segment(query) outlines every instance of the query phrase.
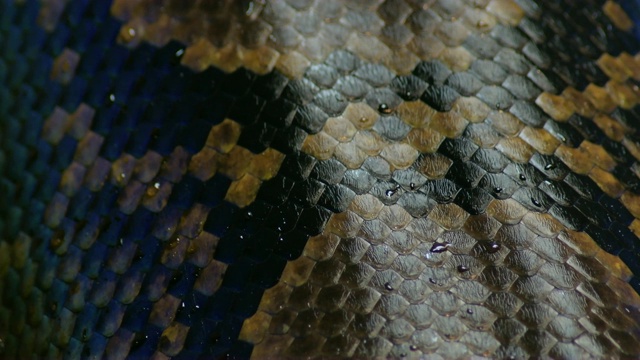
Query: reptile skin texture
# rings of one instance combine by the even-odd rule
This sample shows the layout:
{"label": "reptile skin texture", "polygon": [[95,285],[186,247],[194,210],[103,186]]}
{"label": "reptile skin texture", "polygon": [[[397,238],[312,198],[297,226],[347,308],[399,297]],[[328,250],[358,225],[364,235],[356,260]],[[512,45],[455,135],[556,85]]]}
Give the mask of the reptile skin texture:
{"label": "reptile skin texture", "polygon": [[640,359],[640,3],[632,0],[43,0],[0,0],[0,358],[137,359],[299,358],[556,359]]}

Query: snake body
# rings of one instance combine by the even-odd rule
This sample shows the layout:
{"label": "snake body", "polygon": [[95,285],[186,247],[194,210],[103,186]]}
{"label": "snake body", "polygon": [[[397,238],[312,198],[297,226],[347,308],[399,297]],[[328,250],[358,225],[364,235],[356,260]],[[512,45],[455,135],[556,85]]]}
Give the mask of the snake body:
{"label": "snake body", "polygon": [[640,8],[635,1],[457,0],[136,0],[0,0],[0,350],[2,358],[344,358],[636,358],[640,357]]}

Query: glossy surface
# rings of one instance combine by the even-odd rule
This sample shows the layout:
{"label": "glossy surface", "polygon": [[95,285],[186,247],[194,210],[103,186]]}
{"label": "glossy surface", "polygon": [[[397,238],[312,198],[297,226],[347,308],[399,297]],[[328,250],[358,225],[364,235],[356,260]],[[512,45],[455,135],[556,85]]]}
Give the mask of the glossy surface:
{"label": "glossy surface", "polygon": [[238,2],[124,1],[31,2],[19,3],[0,1],[0,90],[2,215],[0,333],[6,357],[31,351],[36,356],[109,357],[286,356],[467,358],[471,356],[506,358],[638,357],[639,326],[638,237],[640,230],[638,120],[640,61],[631,5],[593,1],[577,5],[522,0],[458,1],[294,1]]}

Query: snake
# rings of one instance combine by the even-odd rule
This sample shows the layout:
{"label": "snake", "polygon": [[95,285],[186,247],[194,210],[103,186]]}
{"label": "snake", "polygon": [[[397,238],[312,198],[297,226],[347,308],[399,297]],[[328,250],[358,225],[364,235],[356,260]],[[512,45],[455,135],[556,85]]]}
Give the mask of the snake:
{"label": "snake", "polygon": [[11,359],[231,359],[392,358],[439,359],[634,359],[640,354],[640,2],[625,0],[0,0],[0,357]]}

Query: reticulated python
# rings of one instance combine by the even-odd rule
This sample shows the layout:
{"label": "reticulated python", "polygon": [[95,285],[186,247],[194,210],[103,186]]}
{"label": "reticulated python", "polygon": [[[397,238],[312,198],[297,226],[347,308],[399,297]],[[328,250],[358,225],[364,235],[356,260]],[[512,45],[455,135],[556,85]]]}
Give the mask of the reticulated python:
{"label": "reticulated python", "polygon": [[453,0],[114,0],[0,0],[0,350],[2,358],[217,358],[398,357],[445,359],[468,358],[636,358],[640,357],[640,141],[640,7],[635,1]]}

